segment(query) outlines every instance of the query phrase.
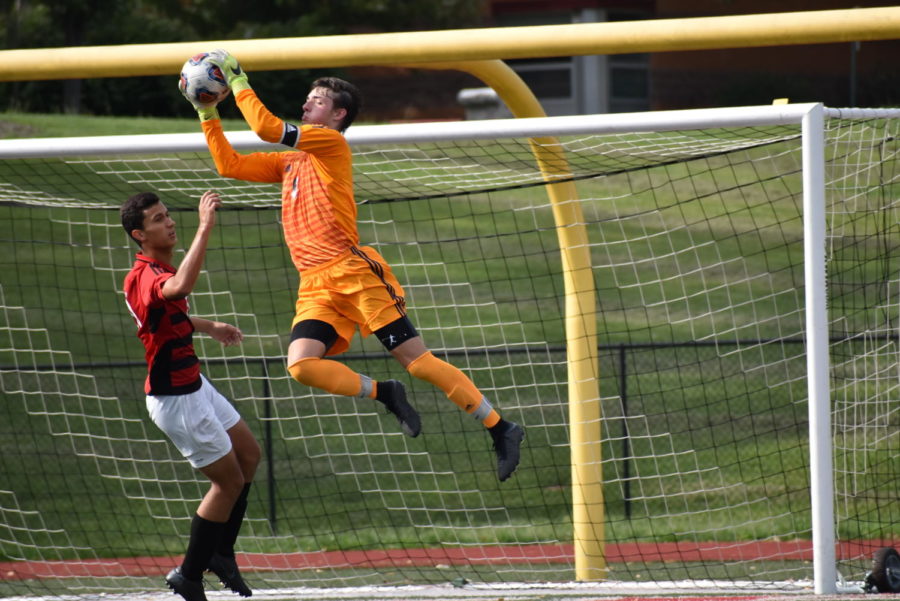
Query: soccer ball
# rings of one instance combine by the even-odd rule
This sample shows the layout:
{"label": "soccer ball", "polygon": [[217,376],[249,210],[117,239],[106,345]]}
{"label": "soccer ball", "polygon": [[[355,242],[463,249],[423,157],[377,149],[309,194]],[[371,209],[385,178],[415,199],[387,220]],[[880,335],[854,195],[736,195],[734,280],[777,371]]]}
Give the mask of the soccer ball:
{"label": "soccer ball", "polygon": [[189,58],[182,67],[178,86],[180,91],[193,103],[204,108],[215,106],[230,93],[230,89],[220,68],[216,65],[208,61],[209,53],[200,53]]}

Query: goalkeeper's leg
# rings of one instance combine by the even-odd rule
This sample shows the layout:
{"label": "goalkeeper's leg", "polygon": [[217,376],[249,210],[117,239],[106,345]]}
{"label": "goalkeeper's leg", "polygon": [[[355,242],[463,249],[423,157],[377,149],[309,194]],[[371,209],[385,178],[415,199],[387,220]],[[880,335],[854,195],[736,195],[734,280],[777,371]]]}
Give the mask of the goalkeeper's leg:
{"label": "goalkeeper's leg", "polygon": [[323,358],[326,353],[339,338],[336,329],[326,322],[317,320],[305,320],[300,322],[293,328],[288,357],[288,371],[294,379],[303,384],[337,395],[370,398],[381,402],[396,418],[405,434],[412,437],[418,436],[421,428],[419,415],[406,399],[405,389],[401,383],[395,380],[375,381],[363,374],[358,373],[341,363]]}
{"label": "goalkeeper's leg", "polygon": [[374,332],[384,345],[412,376],[430,383],[441,389],[458,407],[478,420],[487,428],[492,437],[497,458],[497,473],[500,480],[506,480],[515,470],[519,462],[520,447],[525,431],[517,424],[503,419],[472,381],[458,368],[434,356],[426,347],[421,337],[416,332],[408,318],[404,317]]}

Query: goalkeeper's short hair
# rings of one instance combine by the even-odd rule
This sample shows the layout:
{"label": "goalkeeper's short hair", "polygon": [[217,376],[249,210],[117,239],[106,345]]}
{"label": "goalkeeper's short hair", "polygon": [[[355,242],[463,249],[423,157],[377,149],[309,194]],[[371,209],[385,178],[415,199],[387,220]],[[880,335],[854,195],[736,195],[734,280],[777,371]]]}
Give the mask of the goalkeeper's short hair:
{"label": "goalkeeper's short hair", "polygon": [[336,108],[342,108],[347,111],[346,115],[342,121],[339,128],[341,132],[345,131],[353,122],[357,116],[360,110],[362,102],[361,94],[355,85],[342,79],[335,77],[329,76],[316,79],[311,85],[311,89],[319,87],[326,88],[332,92],[331,97]]}

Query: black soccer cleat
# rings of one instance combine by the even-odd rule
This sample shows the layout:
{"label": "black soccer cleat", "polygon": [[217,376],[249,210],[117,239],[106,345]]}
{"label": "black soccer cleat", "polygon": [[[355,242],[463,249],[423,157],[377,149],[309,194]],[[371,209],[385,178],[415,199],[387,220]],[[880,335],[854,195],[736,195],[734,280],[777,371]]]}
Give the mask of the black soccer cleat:
{"label": "black soccer cleat", "polygon": [[239,571],[235,558],[222,555],[218,553],[214,553],[208,564],[207,569],[215,574],[223,585],[227,588],[243,597],[248,597],[252,596],[252,591],[243,579]]}
{"label": "black soccer cleat", "polygon": [[488,430],[493,438],[493,445],[497,460],[497,472],[498,478],[501,482],[507,480],[517,468],[520,458],[520,446],[525,437],[524,429],[516,423],[504,420]]}
{"label": "black soccer cleat", "polygon": [[182,573],[180,567],[176,567],[169,572],[165,579],[167,585],[172,589],[174,593],[181,595],[187,601],[207,601],[204,590],[202,580],[198,581],[193,581],[186,578]]}
{"label": "black soccer cleat", "polygon": [[407,402],[405,388],[402,383],[396,380],[386,380],[377,382],[376,398],[386,406],[389,412],[395,416],[406,436],[415,437],[419,435],[421,428],[420,416],[414,408]]}

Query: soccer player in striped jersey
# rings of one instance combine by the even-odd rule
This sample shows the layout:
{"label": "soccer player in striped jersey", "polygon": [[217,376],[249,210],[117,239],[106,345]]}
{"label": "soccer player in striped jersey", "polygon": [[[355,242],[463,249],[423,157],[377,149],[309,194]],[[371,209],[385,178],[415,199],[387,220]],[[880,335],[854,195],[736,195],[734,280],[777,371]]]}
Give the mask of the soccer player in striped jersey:
{"label": "soccer player in striped jersey", "polygon": [[133,195],[122,205],[120,213],[123,228],[141,249],[124,281],[125,301],[138,327],[138,336],[144,344],[148,370],[144,386],[147,408],[153,421],[172,441],[187,460],[210,480],[211,485],[193,516],[188,546],[182,563],[166,576],[167,585],[187,601],[206,601],[201,575],[207,570],[216,574],[226,587],[247,598],[253,594],[239,573],[235,558],[234,545],[246,512],[248,494],[261,454],[260,447],[248,426],[235,409],[202,374],[191,340],[195,331],[205,333],[226,346],[241,343],[242,333],[236,326],[188,315],[188,299],[202,267],[209,238],[221,200],[217,193],[209,191],[202,195],[199,205],[199,226],[189,249],[177,270],[172,264],[177,239],[174,221],[156,193],[146,192]]}
{"label": "soccer player in striped jersey", "polygon": [[287,361],[289,373],[299,382],[338,395],[367,397],[382,402],[397,419],[406,434],[415,437],[420,433],[420,417],[407,401],[404,386],[397,380],[376,381],[326,357],[346,351],[357,327],[364,336],[374,333],[384,346],[411,375],[437,386],[459,407],[482,423],[492,436],[497,462],[497,477],[504,482],[518,466],[524,431],[518,424],[503,419],[475,385],[461,370],[431,354],[407,315],[403,289],[384,260],[373,248],[360,245],[356,221],[357,211],[353,189],[351,149],[342,134],[358,115],[360,96],[354,85],[332,76],[315,80],[302,107],[301,125],[290,124],[273,115],[258,98],[236,59],[224,51],[213,51],[209,59],[221,67],[245,120],[263,140],[290,146],[293,152],[237,154],[224,136],[216,107],[196,106],[211,154],[221,176],[245,180],[281,183],[284,237],[301,280],[292,327]]}

